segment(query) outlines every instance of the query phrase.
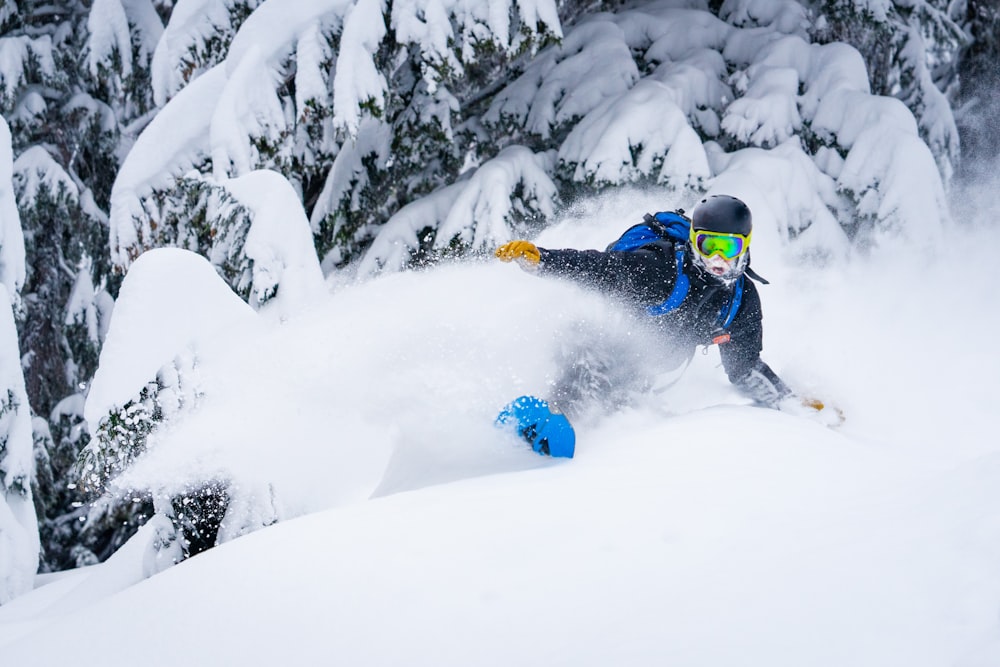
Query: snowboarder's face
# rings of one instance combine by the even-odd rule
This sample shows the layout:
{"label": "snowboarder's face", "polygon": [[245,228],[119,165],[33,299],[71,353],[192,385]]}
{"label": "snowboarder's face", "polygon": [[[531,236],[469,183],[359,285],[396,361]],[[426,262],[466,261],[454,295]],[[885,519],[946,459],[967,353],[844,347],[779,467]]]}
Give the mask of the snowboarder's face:
{"label": "snowboarder's face", "polygon": [[748,255],[744,254],[732,259],[727,259],[718,254],[706,257],[700,253],[695,253],[693,263],[710,279],[730,287],[742,274],[746,267]]}
{"label": "snowboarder's face", "polygon": [[703,263],[706,270],[713,275],[717,277],[723,278],[728,276],[735,272],[735,264],[736,260],[726,260],[719,253],[707,258],[703,258]]}

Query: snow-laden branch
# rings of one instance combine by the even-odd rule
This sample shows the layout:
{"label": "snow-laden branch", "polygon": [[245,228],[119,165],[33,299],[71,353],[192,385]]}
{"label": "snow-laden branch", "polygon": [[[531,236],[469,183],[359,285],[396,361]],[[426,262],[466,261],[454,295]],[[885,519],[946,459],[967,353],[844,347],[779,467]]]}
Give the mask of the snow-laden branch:
{"label": "snow-laden branch", "polygon": [[225,232],[213,248],[210,259],[216,267],[230,261],[241,265],[242,273],[234,286],[240,294],[245,293],[249,304],[257,310],[268,303],[268,311],[276,311],[278,318],[287,316],[322,293],[324,282],[313,243],[310,227],[298,195],[283,176],[273,171],[259,170],[221,184],[238,204],[248,210],[251,219],[249,229],[241,239]]}
{"label": "snow-laden branch", "polygon": [[358,268],[359,275],[370,275],[380,272],[397,272],[406,268],[415,252],[420,248],[419,231],[439,225],[446,219],[456,200],[464,188],[464,183],[457,183],[440,189],[405,206],[380,227],[372,244],[362,258]]}
{"label": "snow-laden branch", "polygon": [[626,92],[639,78],[639,73],[620,28],[607,20],[595,19],[581,23],[571,31],[559,46],[546,50],[533,60],[522,75],[496,96],[484,117],[485,121],[495,124],[510,121],[543,138],[548,138],[553,128],[584,116],[606,100],[616,98]]}
{"label": "snow-laden branch", "polygon": [[[553,154],[535,154],[523,146],[511,146],[500,152],[497,157],[483,164],[467,179],[439,190],[404,207],[381,227],[371,246],[357,269],[362,276],[384,271],[397,271],[405,268],[414,252],[420,249],[419,233],[427,229],[436,230],[434,246],[440,250],[457,241],[473,250],[489,249],[510,238],[514,215],[533,215],[554,216],[557,189],[549,174],[553,167]],[[522,194],[516,202],[512,202],[511,193],[520,188]]]}
{"label": "snow-laden branch", "polygon": [[325,26],[323,21],[317,21],[304,29],[297,39],[295,47],[296,55],[295,84],[295,106],[300,118],[305,114],[310,101],[321,108],[329,107],[332,102],[328,70],[323,64],[334,59],[333,51],[326,38],[329,29]]}
{"label": "snow-laden branch", "polygon": [[[811,18],[807,9],[802,3],[795,0],[725,0],[719,11],[720,18],[735,26],[751,29],[755,27],[768,27],[773,32],[788,34],[805,34],[811,23]],[[878,5],[890,0],[860,0],[867,5]]]}
{"label": "snow-laden branch", "polygon": [[273,133],[279,134],[286,129],[286,117],[276,89],[279,83],[277,72],[267,63],[267,55],[252,47],[244,52],[233,64],[226,62],[227,76],[213,113],[209,132],[213,172],[217,180],[222,180],[231,175],[245,174],[254,169],[257,159],[252,142],[253,138]]}
{"label": "snow-laden branch", "polygon": [[11,299],[5,284],[0,283],[0,390],[0,605],[32,589],[37,568],[40,544],[37,520],[31,489],[35,468],[31,416],[21,368],[17,331],[13,315]]}
{"label": "snow-laden branch", "polygon": [[164,30],[163,24],[152,0],[121,0],[126,15],[133,35],[133,39],[143,67],[149,65]]}
{"label": "snow-laden branch", "polygon": [[[489,249],[502,242],[510,239],[512,216],[516,213],[541,215],[548,219],[554,215],[558,189],[549,175],[554,167],[554,155],[550,153],[535,153],[522,146],[510,146],[482,165],[463,184],[462,189],[437,232],[435,243],[436,248],[445,248],[457,239],[474,251]],[[519,188],[523,191],[516,201],[512,201],[512,196]]]}
{"label": "snow-laden branch", "polygon": [[[5,119],[0,115],[0,284],[16,303],[25,278],[25,248],[17,202],[13,187],[13,157],[10,130]],[[20,358],[19,354],[10,359]]]}
{"label": "snow-laden branch", "polygon": [[742,97],[730,104],[721,123],[722,130],[734,137],[741,143],[764,147],[771,147],[783,142],[801,130],[802,122],[796,103],[799,81],[797,71],[786,67],[763,67],[757,69]]}
{"label": "snow-laden branch", "polygon": [[703,50],[721,51],[729,35],[733,32],[734,28],[711,13],[703,10],[678,8],[674,2],[649,2],[631,11],[617,13],[609,17],[623,30],[628,47],[644,54],[644,59],[648,62],[660,64],[687,60]]}
{"label": "snow-laden branch", "polygon": [[15,185],[18,197],[23,201],[33,201],[38,197],[39,191],[43,187],[53,195],[62,190],[73,200],[79,199],[79,190],[75,181],[51,155],[45,148],[36,145],[29,148],[19,155],[13,166]]}
{"label": "snow-laden branch", "polygon": [[[491,43],[501,52],[513,55],[521,48],[523,37],[546,32],[557,38],[562,36],[556,3],[551,0],[521,0],[515,3],[508,0],[403,0],[392,3],[390,25],[398,42],[412,44],[420,50],[422,60],[427,64],[422,73],[432,93],[443,74],[460,75],[464,72],[463,63],[475,62],[477,50],[485,41]],[[516,25],[518,32],[511,30]]]}
{"label": "snow-laden branch", "polygon": [[925,42],[917,26],[911,24],[908,29],[906,43],[900,55],[902,59],[910,64],[910,76],[915,80],[912,90],[903,100],[910,109],[914,109],[918,120],[918,126],[936,158],[941,172],[946,182],[950,181],[955,167],[959,160],[959,148],[960,142],[957,126],[947,97],[935,84],[924,57]]}
{"label": "snow-laden branch", "polygon": [[242,24],[234,37],[226,56],[227,65],[231,70],[236,68],[248,52],[255,51],[260,59],[273,67],[279,66],[282,60],[291,55],[299,37],[308,33],[318,24],[335,19],[339,22],[353,4],[350,0],[266,0]]}
{"label": "snow-laden branch", "polygon": [[358,193],[368,184],[368,173],[363,161],[367,156],[375,156],[378,167],[384,166],[389,155],[391,139],[391,128],[386,124],[375,119],[367,118],[361,122],[355,139],[344,144],[334,160],[325,180],[323,188],[314,207],[311,221],[312,231],[317,232],[322,219],[342,206],[346,199],[349,210],[357,210],[360,206]]}
{"label": "snow-laden branch", "polygon": [[[170,18],[154,50],[151,62],[151,72],[154,102],[161,107],[188,83],[202,73],[202,55],[207,49],[206,43],[219,36],[220,31],[230,30],[230,12],[238,3],[251,8],[258,4],[260,0],[177,0],[171,12]],[[218,63],[210,63],[208,69],[213,65]]]}
{"label": "snow-laden branch", "polygon": [[81,264],[66,304],[66,313],[62,323],[68,326],[79,325],[86,333],[87,340],[99,345],[103,338],[101,328],[101,317],[100,308],[96,297],[99,292],[95,288],[91,275],[92,262],[88,259]]}
{"label": "snow-laden branch", "polygon": [[26,83],[26,68],[30,59],[34,60],[43,76],[50,77],[55,75],[55,62],[52,51],[52,38],[48,35],[44,35],[34,39],[27,36],[0,37],[0,101],[13,97],[18,90]]}
{"label": "snow-laden branch", "polygon": [[91,75],[97,80],[101,65],[106,65],[111,61],[113,54],[118,54],[121,76],[127,77],[132,75],[132,46],[128,18],[120,0],[94,0],[87,22],[89,37],[87,44],[87,61]]}
{"label": "snow-laden branch", "polygon": [[711,175],[701,140],[688,123],[685,115],[675,103],[673,91],[659,82],[643,79],[624,95],[605,102],[582,119],[569,134],[559,150],[559,160],[573,169],[573,180],[603,184],[618,184],[631,182],[653,175],[657,182],[677,187],[693,187]]}
{"label": "snow-laden branch", "polygon": [[370,106],[379,116],[384,109],[388,86],[384,76],[379,72],[373,58],[386,34],[384,14],[385,0],[357,0],[356,4],[347,12],[342,30],[333,85],[334,125],[346,129],[351,136],[355,135],[361,120],[363,106]]}
{"label": "snow-laden branch", "polygon": [[167,189],[178,176],[198,164],[208,156],[210,123],[217,102],[221,97],[226,79],[225,69],[220,64],[185,87],[154,119],[144,130],[127,156],[112,187],[110,222],[110,245],[112,263],[124,269],[142,252],[154,246],[153,218],[155,211],[144,202],[156,189]]}
{"label": "snow-laden branch", "polygon": [[838,187],[857,201],[857,214],[862,222],[873,222],[873,229],[864,235],[877,241],[881,237],[898,234],[931,247],[942,239],[944,228],[950,221],[947,198],[932,153],[916,133],[907,132],[884,122],[876,122],[862,130],[845,160],[838,179]]}

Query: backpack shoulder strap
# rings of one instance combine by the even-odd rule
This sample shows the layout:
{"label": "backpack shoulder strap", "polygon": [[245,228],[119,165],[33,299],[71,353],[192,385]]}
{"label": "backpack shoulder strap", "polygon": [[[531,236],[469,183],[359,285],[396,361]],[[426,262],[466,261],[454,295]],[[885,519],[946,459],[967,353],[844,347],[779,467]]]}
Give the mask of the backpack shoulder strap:
{"label": "backpack shoulder strap", "polygon": [[690,288],[690,280],[687,275],[683,270],[684,258],[684,246],[675,247],[676,271],[676,278],[674,286],[669,296],[660,304],[649,306],[646,310],[649,315],[653,316],[657,316],[665,314],[679,307],[686,297]]}
{"label": "backpack shoulder strap", "polygon": [[733,294],[727,303],[721,307],[717,321],[718,326],[725,330],[730,327],[738,312],[741,304],[744,288],[744,276],[740,276],[735,284]]}
{"label": "backpack shoulder strap", "polygon": [[662,223],[646,213],[643,223],[636,224],[629,228],[615,241],[607,247],[606,251],[631,251],[667,237],[666,231]]}

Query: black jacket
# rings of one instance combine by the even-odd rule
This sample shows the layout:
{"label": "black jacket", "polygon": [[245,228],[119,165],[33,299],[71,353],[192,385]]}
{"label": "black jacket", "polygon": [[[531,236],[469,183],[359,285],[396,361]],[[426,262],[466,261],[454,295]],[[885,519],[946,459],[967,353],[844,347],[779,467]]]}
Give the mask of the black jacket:
{"label": "black jacket", "polygon": [[[539,248],[541,274],[567,277],[623,299],[642,309],[660,304],[672,293],[677,277],[677,261],[673,241],[662,240],[628,252]],[[720,344],[722,363],[730,380],[757,401],[770,405],[791,394],[790,390],[760,358],[762,347],[762,314],[760,298],[754,283],[745,278],[740,306],[728,330],[730,341]],[[717,322],[720,311],[732,297],[734,289],[710,278],[691,264],[689,248],[684,254],[683,270],[690,281],[690,289],[679,307],[663,315],[650,316],[671,345],[692,355],[697,345],[710,344],[720,328]]]}

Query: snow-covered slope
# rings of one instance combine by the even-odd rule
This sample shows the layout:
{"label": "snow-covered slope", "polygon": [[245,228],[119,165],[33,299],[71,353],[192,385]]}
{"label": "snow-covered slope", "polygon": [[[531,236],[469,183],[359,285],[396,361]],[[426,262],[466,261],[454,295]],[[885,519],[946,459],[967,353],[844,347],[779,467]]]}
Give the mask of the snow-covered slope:
{"label": "snow-covered slope", "polygon": [[[907,247],[827,268],[776,252],[755,254],[755,267],[773,282],[764,288],[765,357],[793,386],[841,405],[849,420],[839,429],[747,405],[727,384],[715,352],[698,356],[678,385],[617,414],[582,420],[575,460],[541,459],[490,426],[497,407],[520,392],[543,392],[552,369],[552,345],[582,321],[620,336],[628,322],[594,295],[490,262],[472,262],[341,287],[296,319],[262,327],[200,367],[205,397],[199,408],[176,423],[132,473],[134,481],[168,488],[171,480],[223,470],[247,484],[269,483],[289,520],[232,541],[142,581],[144,550],[126,547],[105,564],[41,580],[36,590],[0,608],[0,652],[6,665],[76,664],[626,665],[1000,665],[1000,501],[1000,447],[991,432],[1000,356],[990,339],[998,321],[992,283],[996,231],[966,229],[933,257],[916,257]],[[601,247],[653,202],[634,192],[545,232],[540,244]]]}

